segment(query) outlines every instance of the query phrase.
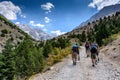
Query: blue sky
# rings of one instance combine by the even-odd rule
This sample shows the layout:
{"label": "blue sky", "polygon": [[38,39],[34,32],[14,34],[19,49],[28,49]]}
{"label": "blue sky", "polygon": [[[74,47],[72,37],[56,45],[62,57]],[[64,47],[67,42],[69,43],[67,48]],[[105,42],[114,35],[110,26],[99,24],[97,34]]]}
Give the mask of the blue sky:
{"label": "blue sky", "polygon": [[93,15],[103,8],[103,7],[115,4],[117,4],[120,0],[0,0],[0,14],[2,14],[7,18],[13,22],[17,24],[25,24],[31,27],[36,28],[40,28],[46,32],[50,34],[54,34],[59,35],[70,31],[80,24],[88,19]]}

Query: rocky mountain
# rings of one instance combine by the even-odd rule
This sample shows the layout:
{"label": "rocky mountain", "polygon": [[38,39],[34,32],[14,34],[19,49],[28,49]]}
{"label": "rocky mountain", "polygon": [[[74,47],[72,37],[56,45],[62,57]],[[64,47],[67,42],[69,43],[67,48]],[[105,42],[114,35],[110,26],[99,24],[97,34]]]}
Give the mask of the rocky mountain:
{"label": "rocky mountain", "polygon": [[33,38],[37,40],[44,40],[52,38],[53,37],[49,35],[40,29],[38,28],[32,28],[24,24],[20,24],[18,25],[20,29],[21,29],[27,33]]}
{"label": "rocky mountain", "polygon": [[4,16],[0,15],[0,52],[5,48],[3,47],[7,44],[5,43],[10,39],[12,42],[13,46],[19,45],[18,44],[22,41],[23,41],[26,36],[28,36],[25,32],[18,28],[18,26],[17,26],[5,18]]}
{"label": "rocky mountain", "polygon": [[114,14],[119,11],[120,11],[120,4],[115,4],[117,5],[113,5],[105,7],[97,13],[91,17],[91,18],[86,21],[82,23],[74,29],[79,28],[86,25],[90,22],[92,22],[100,19],[101,18],[105,17],[106,15],[106,17],[109,16],[113,15]]}

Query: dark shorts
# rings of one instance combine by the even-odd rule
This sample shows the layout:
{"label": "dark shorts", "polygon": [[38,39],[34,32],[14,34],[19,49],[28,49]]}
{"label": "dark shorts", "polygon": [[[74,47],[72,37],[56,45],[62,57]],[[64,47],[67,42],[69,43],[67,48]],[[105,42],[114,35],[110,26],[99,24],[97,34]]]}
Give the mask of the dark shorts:
{"label": "dark shorts", "polygon": [[91,53],[91,59],[96,59],[96,53]]}
{"label": "dark shorts", "polygon": [[78,53],[74,52],[72,54],[72,59],[77,59],[77,54]]}
{"label": "dark shorts", "polygon": [[79,54],[79,51],[75,51],[75,53]]}
{"label": "dark shorts", "polygon": [[87,51],[88,49],[89,51],[89,47],[85,47]]}

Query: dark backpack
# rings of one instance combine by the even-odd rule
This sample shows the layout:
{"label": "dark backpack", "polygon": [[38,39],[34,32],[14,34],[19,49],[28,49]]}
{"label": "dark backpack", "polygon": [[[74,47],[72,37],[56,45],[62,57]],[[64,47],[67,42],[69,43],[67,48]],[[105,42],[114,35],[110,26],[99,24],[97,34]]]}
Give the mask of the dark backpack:
{"label": "dark backpack", "polygon": [[96,53],[97,52],[97,48],[94,46],[92,46],[91,51],[90,49],[91,53]]}
{"label": "dark backpack", "polygon": [[73,46],[72,49],[73,52],[75,52],[79,53],[79,50],[77,46]]}
{"label": "dark backpack", "polygon": [[86,48],[89,48],[89,44],[87,42],[85,45]]}

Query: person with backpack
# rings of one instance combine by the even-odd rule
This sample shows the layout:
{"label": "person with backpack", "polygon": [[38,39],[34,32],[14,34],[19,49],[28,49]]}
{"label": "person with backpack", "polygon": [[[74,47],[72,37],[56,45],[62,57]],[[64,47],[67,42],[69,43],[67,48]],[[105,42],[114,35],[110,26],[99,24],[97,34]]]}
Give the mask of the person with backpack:
{"label": "person with backpack", "polygon": [[72,55],[73,65],[77,65],[76,64],[77,59],[80,60],[79,51],[80,46],[77,46],[79,45],[75,42],[72,47]]}
{"label": "person with backpack", "polygon": [[94,68],[95,64],[97,64],[96,61],[96,57],[98,52],[98,48],[96,44],[97,43],[92,43],[90,46],[91,57],[92,61],[92,65]]}
{"label": "person with backpack", "polygon": [[85,46],[87,56],[88,58],[90,54],[89,53],[89,43],[87,42],[86,41]]}
{"label": "person with backpack", "polygon": [[97,48],[96,56],[97,58],[96,57],[96,62],[99,62],[99,47],[97,43],[94,43],[94,44]]}

